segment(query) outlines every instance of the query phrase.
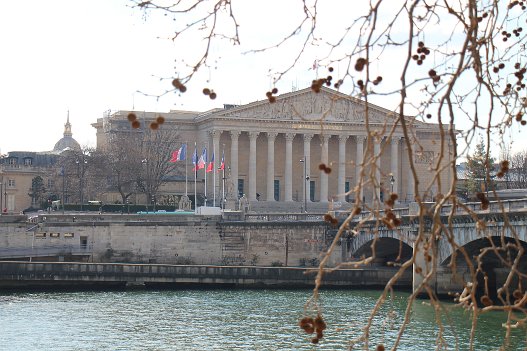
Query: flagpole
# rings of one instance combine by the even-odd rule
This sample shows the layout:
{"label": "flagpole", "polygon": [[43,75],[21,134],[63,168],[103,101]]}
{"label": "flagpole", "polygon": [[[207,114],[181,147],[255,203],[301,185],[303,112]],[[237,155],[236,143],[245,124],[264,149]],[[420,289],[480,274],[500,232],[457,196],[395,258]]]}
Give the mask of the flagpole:
{"label": "flagpole", "polygon": [[205,184],[204,182],[205,190],[205,207],[207,207],[207,175],[206,168],[203,168],[204,170]]}
{"label": "flagpole", "polygon": [[213,176],[213,207],[215,207],[216,193],[216,188],[215,175],[216,173],[214,167],[215,169],[214,165],[215,166],[214,163],[212,168]]}
{"label": "flagpole", "polygon": [[222,174],[222,207],[224,211],[225,209],[225,168],[223,165]]}
{"label": "flagpole", "polygon": [[225,144],[223,144],[222,157],[221,161],[222,173],[222,196],[221,201],[222,205],[221,207],[224,211],[225,209],[225,157],[224,159]]}
{"label": "flagpole", "polygon": [[197,180],[197,145],[195,141],[195,145],[194,160],[195,161],[194,168],[194,190],[195,200],[194,198],[195,206],[195,213],[197,213],[197,186],[196,188]]}
{"label": "flagpole", "polygon": [[188,198],[188,162],[187,152],[186,147],[187,143],[185,141],[185,197]]}

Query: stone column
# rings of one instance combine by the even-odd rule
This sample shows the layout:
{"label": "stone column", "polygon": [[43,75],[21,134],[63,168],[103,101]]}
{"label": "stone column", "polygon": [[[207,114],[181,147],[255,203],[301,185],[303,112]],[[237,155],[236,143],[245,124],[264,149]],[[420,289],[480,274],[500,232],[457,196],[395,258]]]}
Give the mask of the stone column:
{"label": "stone column", "polygon": [[[328,202],[328,174],[322,170],[320,172],[320,202]],[[320,135],[321,142],[321,163],[322,163],[329,167],[328,162],[328,146],[329,140],[331,136],[329,135]]]}
{"label": "stone column", "polygon": [[256,142],[259,132],[249,132],[250,145],[249,170],[249,190],[248,199],[251,201],[256,201]]}
{"label": "stone column", "polygon": [[380,173],[380,149],[381,139],[374,138],[373,142],[374,146],[374,157],[376,157],[375,166],[375,191],[374,198],[380,199],[381,184]]}
{"label": "stone column", "polygon": [[[412,171],[410,165],[408,165],[407,174],[407,190],[406,201],[411,202],[415,201],[414,200],[414,180]],[[413,154],[413,150],[410,151],[412,151],[410,156],[408,157],[413,157],[414,153]],[[412,159],[409,159],[408,162],[412,162]]]}
{"label": "stone column", "polygon": [[[398,150],[399,142],[400,138],[396,136],[392,136],[391,143],[391,173],[394,179],[393,187],[394,188],[389,190],[395,192],[393,193],[398,193],[398,183],[400,180],[400,176],[398,172],[398,156],[399,152]],[[391,187],[391,182],[390,185]]]}
{"label": "stone column", "polygon": [[239,136],[241,132],[239,131],[230,131],[231,139],[231,153],[230,157],[231,159],[229,163],[230,165],[230,182],[232,186],[232,194],[230,194],[230,198],[237,200],[238,198],[238,142]]}
{"label": "stone column", "polygon": [[274,196],[274,178],[275,174],[274,169],[274,146],[276,137],[278,133],[267,132],[267,142],[268,140],[267,149],[267,190],[266,201],[275,201]]}
{"label": "stone column", "polygon": [[345,181],[346,159],[346,142],[349,136],[345,135],[339,135],[339,144],[338,167],[338,187],[337,191],[338,195],[338,201],[345,201]]}
{"label": "stone column", "polygon": [[[310,148],[311,140],[314,136],[311,134],[304,134],[304,153],[306,165],[305,164],[306,170],[306,177],[309,177],[310,173],[311,164],[310,161]],[[305,179],[303,179],[304,183],[303,188],[305,187],[306,193],[305,192],[305,197],[309,203],[311,197],[310,196],[310,182]]]}
{"label": "stone column", "polygon": [[359,186],[360,191],[358,196],[361,201],[363,200],[363,187],[359,184],[361,171],[361,164],[363,163],[364,151],[364,142],[366,138],[367,137],[359,135],[355,137],[356,143],[356,152],[357,150],[356,157],[355,165],[356,167],[356,185]]}
{"label": "stone column", "polygon": [[[218,175],[217,171],[217,167],[221,161],[221,157],[219,149],[219,145],[221,133],[222,132],[218,130],[214,130],[211,132],[213,144],[213,151],[214,159],[212,179],[213,187],[212,185],[213,192],[213,196],[212,201],[214,207],[219,204],[221,200],[221,192],[219,191],[220,187],[220,180],[221,176]],[[212,154],[210,157],[212,158]]]}
{"label": "stone column", "polygon": [[285,197],[284,201],[292,201],[292,145],[295,134],[293,133],[288,133],[285,135],[286,145],[285,170],[284,181]]}

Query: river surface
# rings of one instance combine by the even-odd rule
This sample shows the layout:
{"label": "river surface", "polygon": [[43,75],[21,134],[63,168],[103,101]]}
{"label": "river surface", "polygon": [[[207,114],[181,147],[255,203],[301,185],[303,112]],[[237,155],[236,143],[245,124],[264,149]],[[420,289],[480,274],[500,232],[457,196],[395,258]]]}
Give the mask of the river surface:
{"label": "river surface", "polygon": [[[304,305],[310,295],[310,290],[241,290],[235,289],[157,291],[65,292],[0,293],[0,351],[61,350],[142,350],[185,350],[347,350],[351,340],[359,336],[379,293],[372,291],[327,290],[321,292],[321,303],[328,328],[324,337],[317,346],[310,344],[310,337],[298,327],[298,321],[303,315]],[[443,304],[448,312],[448,318],[443,316],[445,327],[442,346],[436,347],[438,329],[432,308],[421,300],[413,305],[412,320],[397,350],[468,350],[469,314],[451,304]],[[383,343],[387,350],[392,346],[404,315],[407,294],[397,293],[396,297],[381,310],[379,316],[375,317],[370,334],[370,350],[374,350],[377,343]],[[474,350],[498,350],[502,343],[504,332],[502,325],[507,315],[500,313],[484,314],[479,322]],[[507,350],[527,350],[527,329],[515,329]],[[353,350],[361,350],[364,345],[359,343]]]}

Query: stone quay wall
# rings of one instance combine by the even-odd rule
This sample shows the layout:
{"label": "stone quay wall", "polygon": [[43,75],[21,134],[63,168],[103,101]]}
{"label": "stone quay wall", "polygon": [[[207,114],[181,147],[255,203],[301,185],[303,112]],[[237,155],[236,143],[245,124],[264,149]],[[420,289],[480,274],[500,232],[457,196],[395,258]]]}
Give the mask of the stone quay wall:
{"label": "stone quay wall", "polygon": [[[324,221],[270,221],[266,222],[224,221],[221,216],[171,215],[70,215],[49,214],[40,216],[32,223],[17,221],[0,223],[0,251],[7,253],[19,252],[19,258],[30,257],[35,261],[50,259],[69,261],[84,261],[98,263],[135,263],[201,265],[294,266],[316,266],[331,242],[327,235],[329,227]],[[335,251],[330,262],[330,267],[340,263],[344,256],[339,245]],[[55,249],[55,254],[45,255]],[[4,255],[4,259],[10,258]]]}
{"label": "stone quay wall", "polygon": [[[116,287],[180,287],[196,285],[247,287],[313,287],[316,270],[309,273],[309,269],[303,268],[281,267],[213,266],[196,266],[145,264],[111,264],[56,262],[51,263],[39,262],[0,262],[0,289],[37,288],[55,288]],[[335,270],[324,274],[323,287],[370,288],[383,288],[394,274],[396,270],[392,268],[374,269],[347,269]],[[407,289],[411,287],[411,273],[407,272],[395,284],[394,288]]]}

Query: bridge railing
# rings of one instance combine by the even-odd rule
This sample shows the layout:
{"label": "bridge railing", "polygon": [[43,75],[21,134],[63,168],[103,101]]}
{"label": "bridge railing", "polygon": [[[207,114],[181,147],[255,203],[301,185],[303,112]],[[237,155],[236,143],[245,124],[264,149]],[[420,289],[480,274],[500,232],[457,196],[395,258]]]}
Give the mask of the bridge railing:
{"label": "bridge railing", "polygon": [[297,214],[286,213],[282,214],[245,214],[245,221],[256,222],[260,222],[264,221],[271,222],[281,222],[304,221],[323,221],[324,214],[303,213]]}
{"label": "bridge railing", "polygon": [[90,245],[45,245],[47,246],[21,247],[0,248],[0,259],[27,257],[59,256],[68,255],[91,255],[93,252],[93,247]]}
{"label": "bridge railing", "polygon": [[[513,200],[502,200],[501,202],[495,201],[490,202],[487,209],[483,209],[481,202],[472,202],[462,204],[470,210],[474,212],[481,213],[497,213],[501,212],[502,205],[506,212],[509,212],[527,209],[527,199],[515,199]],[[453,206],[449,204],[442,207],[441,212],[442,215],[446,215],[450,213]],[[456,210],[456,214],[467,214],[465,208],[457,206]]]}

